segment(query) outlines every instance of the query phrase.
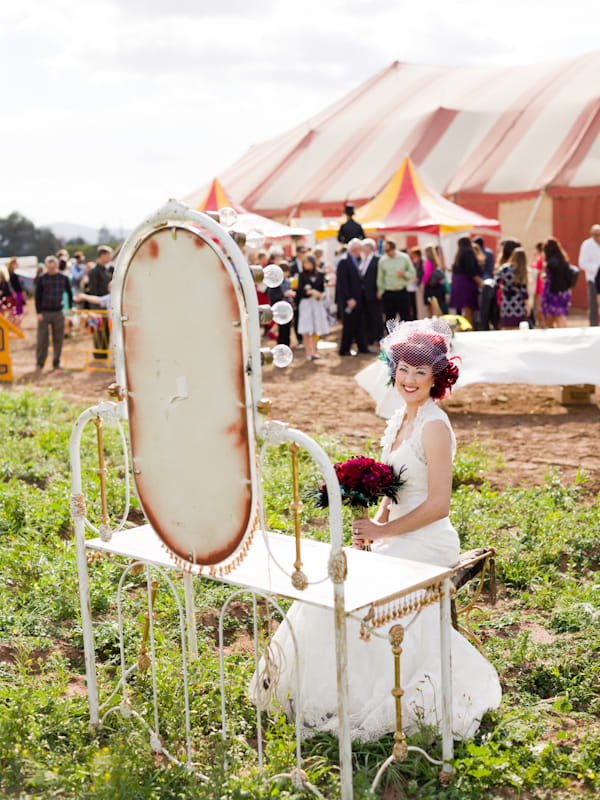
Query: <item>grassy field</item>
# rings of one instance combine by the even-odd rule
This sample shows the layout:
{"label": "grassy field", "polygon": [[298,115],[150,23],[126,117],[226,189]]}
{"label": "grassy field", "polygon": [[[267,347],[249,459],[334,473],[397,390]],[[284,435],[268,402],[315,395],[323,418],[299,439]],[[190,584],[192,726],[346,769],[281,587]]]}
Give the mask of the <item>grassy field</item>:
{"label": "grassy field", "polygon": [[[236,732],[224,746],[220,739],[220,705],[214,616],[229,592],[222,585],[197,581],[200,656],[190,667],[194,760],[208,781],[201,783],[184,768],[167,764],[150,750],[146,730],[112,713],[98,732],[89,731],[74,547],[69,512],[68,440],[79,409],[62,401],[59,395],[0,390],[0,798],[121,798],[147,800],[154,798],[293,798],[303,796],[286,780],[267,781],[259,776],[256,763],[254,713],[244,693],[252,670],[247,644],[251,631],[247,597],[241,596],[227,618],[229,712]],[[486,469],[494,455],[476,442],[458,453],[451,515],[465,549],[490,544],[498,549],[499,600],[476,619],[477,632],[501,677],[504,693],[501,709],[487,716],[473,741],[456,744],[456,776],[450,788],[440,789],[435,768],[414,757],[388,771],[383,788],[385,798],[528,798],[597,797],[600,791],[600,505],[587,489],[584,473],[569,486],[554,472],[540,486],[495,492],[485,482]],[[182,701],[179,675],[180,661],[174,642],[176,607],[169,593],[159,592],[156,599],[158,680],[164,709],[163,735],[172,753],[182,756]],[[93,564],[92,599],[102,692],[110,686],[120,659],[115,610],[115,590],[122,570],[112,559],[101,559]],[[289,532],[289,466],[282,448],[269,455],[265,485],[268,527]],[[337,740],[321,734],[302,745],[309,780],[329,799],[337,796]],[[267,777],[289,771],[294,761],[293,733],[285,718],[271,720],[265,737]],[[353,745],[355,798],[371,798],[368,788],[378,765],[391,751],[391,736],[376,743]],[[124,617],[132,659],[139,644],[145,581],[144,574],[127,577]],[[119,517],[123,471],[116,430],[106,429],[110,512]],[[99,501],[94,456],[94,432],[90,431],[83,442],[89,517],[98,519]],[[139,672],[132,681],[136,706],[148,708],[151,699],[149,672]],[[324,538],[323,518],[307,506],[303,512],[305,535]],[[320,442],[334,461],[350,455],[343,440],[322,438]],[[300,459],[303,484],[315,485],[317,476],[307,459]],[[378,456],[378,443],[370,442],[363,454]]]}

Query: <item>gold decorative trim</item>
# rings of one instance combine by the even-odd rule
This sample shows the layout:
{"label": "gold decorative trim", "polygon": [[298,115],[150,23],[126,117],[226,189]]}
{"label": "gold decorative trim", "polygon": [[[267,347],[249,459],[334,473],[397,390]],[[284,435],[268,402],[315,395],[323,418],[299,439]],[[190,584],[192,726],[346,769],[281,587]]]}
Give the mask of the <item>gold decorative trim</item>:
{"label": "gold decorative trim", "polygon": [[301,557],[301,533],[300,514],[303,508],[303,504],[300,499],[299,486],[298,461],[298,455],[300,448],[296,442],[290,442],[288,446],[291,456],[293,501],[289,505],[293,513],[294,523],[295,547],[295,553],[294,572],[292,576],[292,584],[295,589],[301,591],[305,590],[308,585],[308,578],[302,570],[303,563]]}
{"label": "gold decorative trim", "polygon": [[403,731],[401,701],[404,691],[401,687],[400,664],[400,658],[402,651],[402,644],[404,637],[404,629],[402,625],[397,624],[390,629],[389,636],[392,647],[392,651],[394,659],[394,687],[391,692],[394,698],[395,704],[396,728],[394,735],[394,739],[395,743],[393,747],[392,754],[395,760],[400,762],[405,760],[408,754],[408,748],[405,735]]}
{"label": "gold decorative trim", "polygon": [[267,398],[261,398],[258,402],[256,408],[259,413],[264,416],[269,416],[272,411],[272,401]]}
{"label": "gold decorative trim", "polygon": [[85,519],[86,515],[86,507],[84,494],[80,493],[78,494],[72,494],[70,498],[70,509],[72,520],[78,520]]}
{"label": "gold decorative trim", "polygon": [[101,523],[108,528],[109,524],[109,519],[107,507],[107,498],[106,479],[107,469],[105,465],[103,445],[103,418],[99,415],[94,418],[94,423],[96,427],[97,437],[98,460],[99,466],[97,473],[99,477],[100,484],[101,504]]}
{"label": "gold decorative trim", "polygon": [[416,612],[427,606],[431,605],[440,601],[442,594],[441,583],[435,583],[409,594],[393,599],[374,602],[369,609],[361,624],[360,638],[366,641],[370,639],[371,631],[403,617]]}
{"label": "gold decorative trim", "polygon": [[[463,584],[454,593],[458,597],[458,591],[472,581],[477,580],[477,584],[470,601],[459,607],[454,600],[451,609],[453,627],[472,642],[485,657],[485,653],[482,643],[473,630],[471,619],[471,612],[476,611],[483,615],[486,610],[479,605],[479,600],[483,592],[486,577],[489,571],[489,584],[490,600],[492,604],[496,604],[496,579],[495,560],[496,552],[494,548],[489,548],[477,557],[460,565],[461,569],[472,564],[482,563],[481,571]],[[464,615],[464,624],[460,624],[459,617]]]}
{"label": "gold decorative trim", "polygon": [[438,775],[438,780],[442,786],[449,786],[452,781],[454,774],[454,770],[447,770],[441,769]]}
{"label": "gold decorative trim", "polygon": [[305,590],[308,585],[308,579],[305,573],[301,569],[296,569],[291,578],[292,585],[296,590],[301,591]]}
{"label": "gold decorative trim", "polygon": [[112,538],[112,531],[109,525],[103,522],[99,526],[99,533],[101,540],[105,542],[109,542]]}
{"label": "gold decorative trim", "polygon": [[246,536],[241,548],[233,558],[227,562],[216,565],[200,565],[185,559],[175,553],[162,541],[161,546],[169,555],[174,563],[181,571],[200,576],[207,575],[212,578],[223,577],[229,574],[240,565],[245,558],[253,542],[256,528],[254,527]]}
{"label": "gold decorative trim", "polygon": [[346,554],[343,550],[336,553],[332,553],[329,559],[328,566],[328,574],[333,584],[339,584],[344,583],[347,577],[347,558]]}
{"label": "gold decorative trim", "polygon": [[374,612],[373,606],[371,606],[368,612],[362,620],[359,634],[359,638],[364,641],[370,641],[371,637],[371,632],[373,628],[372,623],[373,616]]}
{"label": "gold decorative trim", "polygon": [[107,391],[108,395],[118,401],[122,401],[125,399],[126,395],[125,389],[115,382],[114,382],[109,385]]}
{"label": "gold decorative trim", "polygon": [[273,360],[273,354],[271,349],[267,347],[260,348],[261,365],[267,365],[272,364]]}
{"label": "gold decorative trim", "polygon": [[154,603],[158,586],[158,581],[152,581],[151,585],[150,604],[149,611],[145,613],[144,617],[145,619],[141,642],[137,658],[137,666],[140,671],[145,671],[151,666],[151,657],[148,655],[146,646],[149,633],[150,621],[150,614],[153,614],[154,610]]}
{"label": "gold decorative trim", "polygon": [[105,557],[109,558],[113,555],[102,551],[92,551],[88,550],[86,553],[86,564],[92,564],[101,560]]}

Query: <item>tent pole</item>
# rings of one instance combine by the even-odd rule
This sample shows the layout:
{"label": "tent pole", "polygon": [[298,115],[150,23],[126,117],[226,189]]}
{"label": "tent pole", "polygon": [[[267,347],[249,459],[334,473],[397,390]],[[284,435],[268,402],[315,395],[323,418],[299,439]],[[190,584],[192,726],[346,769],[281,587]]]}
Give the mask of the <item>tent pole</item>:
{"label": "tent pole", "polygon": [[544,186],[540,191],[532,209],[525,226],[525,230],[528,231],[536,215],[542,200],[546,192],[546,187]]}

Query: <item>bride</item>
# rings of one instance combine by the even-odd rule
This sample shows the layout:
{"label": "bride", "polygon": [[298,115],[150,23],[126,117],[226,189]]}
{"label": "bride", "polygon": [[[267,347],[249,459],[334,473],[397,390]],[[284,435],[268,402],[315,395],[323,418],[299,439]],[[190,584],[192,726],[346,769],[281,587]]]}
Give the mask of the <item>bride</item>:
{"label": "bride", "polygon": [[[413,322],[389,323],[390,333],[381,343],[392,381],[404,404],[389,421],[383,439],[382,461],[398,470],[405,466],[398,504],[385,497],[373,519],[353,520],[353,547],[362,547],[370,541],[373,552],[443,566],[454,566],[460,553],[459,537],[448,517],[452,483],[452,464],[456,443],[448,417],[434,402],[444,397],[458,379],[458,368],[448,356],[451,331],[443,321],[435,318]],[[290,718],[300,713],[304,738],[320,731],[336,731],[338,724],[333,620],[331,611],[296,602],[279,628],[249,688],[261,707],[275,710],[281,707]],[[393,671],[390,645],[386,635],[359,640],[359,621],[348,619],[348,665],[351,733],[354,740],[373,741],[394,729],[394,702],[391,694]],[[405,731],[413,732],[421,725],[439,727],[442,700],[439,643],[439,611],[437,606],[428,606],[400,621],[405,629],[401,660],[402,706]],[[453,728],[455,738],[472,737],[485,711],[500,706],[501,688],[494,667],[460,633],[451,629]],[[293,645],[294,636],[298,646],[298,674]]]}

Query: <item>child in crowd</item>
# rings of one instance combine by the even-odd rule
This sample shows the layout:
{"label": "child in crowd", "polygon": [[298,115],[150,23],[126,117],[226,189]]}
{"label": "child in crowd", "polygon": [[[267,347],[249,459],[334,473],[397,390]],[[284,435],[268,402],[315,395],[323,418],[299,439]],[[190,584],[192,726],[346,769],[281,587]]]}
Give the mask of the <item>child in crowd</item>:
{"label": "child in crowd", "polygon": [[325,278],[324,273],[317,269],[317,262],[313,256],[308,255],[303,258],[302,269],[298,281],[298,333],[302,335],[305,348],[306,361],[310,362],[320,357],[316,350],[318,337],[330,332],[324,301],[325,293]]}

